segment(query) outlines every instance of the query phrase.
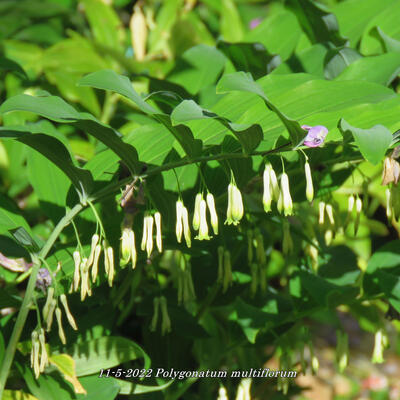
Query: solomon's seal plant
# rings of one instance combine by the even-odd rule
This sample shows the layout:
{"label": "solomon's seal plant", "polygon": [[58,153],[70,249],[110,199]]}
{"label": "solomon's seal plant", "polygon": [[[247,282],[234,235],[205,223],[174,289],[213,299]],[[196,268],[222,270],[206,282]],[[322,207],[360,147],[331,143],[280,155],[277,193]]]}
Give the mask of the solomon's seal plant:
{"label": "solomon's seal plant", "polygon": [[[367,365],[391,359],[398,338],[400,307],[399,220],[400,210],[399,33],[394,21],[400,20],[399,1],[331,0],[328,7],[311,0],[295,0],[262,2],[227,0],[219,2],[183,0],[119,1],[84,0],[19,2],[11,0],[0,11],[1,28],[0,73],[0,398],[74,399],[78,396],[108,400],[148,396],[165,400],[278,398],[299,396],[303,388],[300,373],[309,375],[311,386],[316,386],[322,373],[345,373],[354,388],[364,385],[352,365],[359,365],[360,343],[369,343]],[[170,379],[152,374],[156,369],[190,371],[190,379]],[[286,372],[265,380],[250,373],[264,368],[275,374],[278,367]],[[201,379],[206,370],[220,371],[217,379]],[[368,18],[359,18],[361,4]],[[229,371],[242,371],[235,378]]]}

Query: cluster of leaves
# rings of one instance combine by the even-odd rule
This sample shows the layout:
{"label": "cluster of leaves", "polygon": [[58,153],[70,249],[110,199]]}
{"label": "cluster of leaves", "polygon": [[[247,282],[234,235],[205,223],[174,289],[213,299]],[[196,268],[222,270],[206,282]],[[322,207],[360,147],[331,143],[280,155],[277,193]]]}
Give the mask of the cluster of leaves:
{"label": "cluster of leaves", "polygon": [[[311,331],[314,323],[325,324],[342,331],[341,312],[350,312],[365,330],[372,333],[384,328],[384,311],[400,312],[398,224],[393,220],[394,229],[386,224],[384,188],[380,184],[383,157],[396,145],[400,106],[398,91],[400,64],[400,7],[397,0],[347,0],[326,6],[307,0],[288,0],[284,2],[167,0],[139,3],[147,24],[146,55],[139,61],[131,41],[132,4],[128,1],[75,0],[8,0],[0,3],[1,83],[0,171],[3,187],[0,196],[0,252],[9,258],[44,257],[58,295],[69,291],[74,272],[73,252],[77,249],[77,236],[87,254],[98,223],[89,202],[94,203],[107,237],[116,254],[116,276],[111,290],[103,273],[84,302],[75,293],[67,297],[79,330],[66,329],[67,346],[61,345],[55,330],[47,334],[50,367],[36,381],[29,365],[30,335],[38,323],[34,311],[28,315],[13,363],[5,399],[15,395],[14,387],[41,399],[144,397],[166,399],[216,398],[220,383],[233,395],[238,383],[234,380],[191,379],[174,381],[158,378],[98,379],[100,371],[110,368],[197,370],[248,370],[261,367],[274,354],[293,361],[285,366],[295,368],[297,353],[319,333]],[[144,213],[152,206],[162,214],[164,252],[147,259],[145,252],[139,252],[135,270],[118,266],[121,225],[127,211],[120,207],[121,189],[139,174],[143,190],[136,190],[133,229],[140,238]],[[215,197],[221,232],[210,241],[193,241],[191,249],[175,241],[175,203],[180,195],[192,216],[195,195],[204,184]],[[0,309],[13,308],[0,319],[0,360],[5,359],[5,352],[23,297],[24,280],[29,274],[0,268]],[[275,209],[266,215],[262,205],[262,175],[266,158],[279,173],[283,163],[289,177],[295,215],[284,219]],[[304,150],[309,160],[315,185],[315,200],[311,205],[305,200],[304,155],[299,150],[305,135],[302,125],[325,125],[329,131],[324,147]],[[248,260],[248,231],[258,229],[263,239],[262,265],[269,286],[255,293],[252,289],[253,275]],[[243,197],[245,216],[239,226],[223,226],[231,170]],[[183,305],[178,302],[179,253],[190,263],[196,297]],[[150,332],[154,298],[166,298],[172,333]],[[319,200],[334,205],[336,237],[329,246],[323,227],[317,229]],[[231,253],[232,286],[224,291],[217,279],[219,245]],[[355,195],[363,199],[360,226],[355,237],[354,220],[346,218],[348,195]],[[252,393],[275,396],[276,380],[254,380]],[[283,254],[283,234],[289,223],[293,244],[291,254]],[[36,289],[33,306],[42,309],[47,294]],[[64,215],[72,210],[74,225],[66,225]],[[316,259],[306,251],[310,246],[318,250]],[[287,397],[299,391],[293,384]]]}

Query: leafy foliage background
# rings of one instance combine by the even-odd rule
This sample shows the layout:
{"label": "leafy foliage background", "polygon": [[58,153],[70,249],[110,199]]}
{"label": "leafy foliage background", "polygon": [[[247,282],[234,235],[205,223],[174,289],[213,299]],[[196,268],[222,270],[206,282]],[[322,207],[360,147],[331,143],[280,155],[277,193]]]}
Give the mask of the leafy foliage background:
{"label": "leafy foliage background", "polygon": [[[0,252],[11,259],[23,257],[30,263],[28,249],[16,241],[11,231],[22,226],[41,250],[67,211],[81,206],[74,219],[83,247],[87,252],[97,223],[92,210],[84,204],[87,198],[94,201],[116,255],[116,277],[110,289],[103,272],[93,289],[93,295],[82,302],[77,294],[67,296],[79,328],[76,332],[65,326],[67,345],[61,345],[55,328],[46,337],[55,361],[37,381],[28,365],[30,334],[37,322],[34,311],[29,313],[9,376],[5,398],[16,398],[18,390],[39,399],[118,398],[186,399],[217,398],[220,383],[234,396],[238,379],[190,379],[182,380],[97,378],[101,369],[140,368],[188,370],[245,370],[262,368],[268,360],[290,356],[292,369],[300,369],[299,350],[318,340],[321,325],[333,331],[347,329],[342,315],[349,315],[372,337],[380,328],[390,331],[391,347],[397,349],[398,314],[400,310],[398,221],[386,219],[385,187],[381,186],[382,160],[395,147],[399,128],[400,5],[397,0],[355,0],[315,2],[304,0],[270,1],[148,1],[137,4],[145,13],[147,26],[146,55],[141,61],[133,50],[130,24],[134,1],[8,0],[0,2],[1,78],[0,177]],[[118,255],[124,211],[119,205],[122,191],[137,173],[145,177],[146,196],[163,217],[164,252],[147,261],[145,253],[139,251],[136,269],[119,267]],[[180,193],[192,216],[194,199],[203,181],[215,196],[221,232],[209,241],[193,241],[192,249],[175,242],[175,203]],[[266,215],[262,205],[262,177],[265,155],[277,172],[282,172],[282,156],[295,206],[295,215],[283,219],[275,209]],[[0,267],[0,309],[14,308],[0,318],[0,361],[4,355],[24,293],[26,275]],[[55,276],[58,294],[68,293],[74,270],[72,255],[78,245],[72,224],[67,225],[49,251],[45,260],[54,274],[59,262],[62,268]],[[305,149],[312,170],[316,200],[310,205],[305,198],[304,156],[296,147],[306,135],[300,125],[324,125],[330,130],[323,148]],[[252,274],[247,257],[249,229],[259,229],[264,240],[268,289],[251,293]],[[242,193],[246,214],[238,227],[223,226],[231,168]],[[177,299],[179,252],[189,261],[197,298],[183,305]],[[293,381],[286,395],[276,391],[276,379],[252,380],[253,398],[299,398],[301,390]],[[166,296],[173,332],[162,336],[160,330],[150,332],[154,297]],[[218,245],[231,252],[233,284],[224,294],[217,280]],[[324,227],[318,227],[318,201],[331,202],[335,212],[334,241],[327,246]],[[347,225],[347,199],[352,193],[364,200],[358,234],[354,235],[355,214]],[[133,228],[140,239],[146,204],[138,203]],[[283,254],[283,230],[288,220],[294,247],[290,254]],[[307,249],[311,243],[318,249],[317,269]],[[35,300],[41,309],[46,295],[38,289]],[[397,185],[392,185],[393,197],[399,196]],[[390,324],[384,316],[388,313],[396,318]],[[87,394],[76,394],[81,384]]]}

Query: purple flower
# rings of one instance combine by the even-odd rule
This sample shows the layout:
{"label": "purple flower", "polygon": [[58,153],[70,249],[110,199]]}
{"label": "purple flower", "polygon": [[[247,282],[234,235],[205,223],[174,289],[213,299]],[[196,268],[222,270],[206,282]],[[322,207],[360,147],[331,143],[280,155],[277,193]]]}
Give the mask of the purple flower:
{"label": "purple flower", "polygon": [[249,24],[249,28],[252,30],[256,28],[262,21],[262,19],[260,18],[255,18],[251,20]]}
{"label": "purple flower", "polygon": [[52,281],[52,277],[49,271],[45,268],[40,268],[37,275],[36,286],[38,289],[42,289],[44,292],[46,288],[51,285]]}
{"label": "purple flower", "polygon": [[302,125],[301,128],[307,131],[308,131],[307,135],[304,140],[303,144],[308,147],[317,147],[321,146],[324,142],[325,138],[328,133],[328,129],[324,126],[320,125],[314,126],[313,127],[306,125]]}

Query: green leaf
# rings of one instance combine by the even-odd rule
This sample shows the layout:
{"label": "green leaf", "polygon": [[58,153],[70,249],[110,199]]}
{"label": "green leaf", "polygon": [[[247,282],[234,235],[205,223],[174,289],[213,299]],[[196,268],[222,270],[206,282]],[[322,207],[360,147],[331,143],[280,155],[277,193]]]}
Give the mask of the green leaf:
{"label": "green leaf", "polygon": [[118,16],[112,7],[100,0],[83,0],[84,9],[92,31],[94,38],[97,42],[114,49],[122,51],[121,41],[120,43],[121,32],[123,28]]}
{"label": "green leaf", "polygon": [[150,393],[164,390],[172,384],[174,383],[174,380],[170,380],[170,381],[164,384],[157,386],[150,386],[137,384],[126,380],[122,380],[111,378],[111,380],[117,382],[120,388],[119,394],[126,394],[124,395],[133,394],[137,394]]}
{"label": "green leaf", "polygon": [[221,11],[221,33],[225,41],[236,42],[240,41],[243,37],[244,30],[242,20],[241,22],[240,14],[236,6],[235,1],[231,0],[222,0]]}
{"label": "green leaf", "polygon": [[257,79],[270,73],[280,62],[280,57],[270,54],[266,49],[262,43],[231,43],[220,41],[217,46],[230,60],[235,67],[237,71],[242,71],[251,73],[254,78]]}
{"label": "green leaf", "polygon": [[381,269],[389,269],[394,268],[400,266],[400,240],[394,240],[384,245],[374,252],[369,261],[366,271],[367,274],[372,274],[377,271]]}
{"label": "green leaf", "polygon": [[13,138],[27,145],[40,153],[60,169],[71,181],[79,192],[90,193],[93,183],[93,179],[90,172],[75,166],[68,151],[62,143],[57,139],[48,135],[36,132],[41,127],[30,126],[26,127],[0,127],[0,137]]}
{"label": "green leaf", "polygon": [[[244,38],[244,42],[259,43],[263,44],[264,46],[270,54],[278,54],[282,60],[287,60],[295,49],[302,34],[302,31],[295,14],[293,12],[282,7],[278,7],[278,3],[273,3],[274,8],[269,9],[268,15],[256,28],[248,32]],[[285,37],[285,41],[281,39]]]}
{"label": "green leaf", "polygon": [[342,1],[337,3],[332,9],[338,20],[341,33],[350,40],[350,46],[355,47],[364,32],[365,28],[372,19],[377,15],[378,15],[396,0],[352,0],[350,1]]}
{"label": "green leaf", "polygon": [[100,371],[100,369],[106,369],[114,367],[122,363],[140,358],[144,358],[144,368],[148,369],[151,361],[142,348],[134,342],[128,339],[121,337],[108,336],[92,340],[82,343],[73,345],[68,352],[75,361],[76,373],[78,377],[92,374]]}
{"label": "green leaf", "polygon": [[18,244],[27,249],[28,252],[33,253],[31,252],[36,253],[39,251],[39,247],[29,233],[22,227],[20,227],[13,229],[8,230],[17,242]]}
{"label": "green leaf", "polygon": [[361,40],[360,49],[361,53],[365,55],[373,55],[382,52],[381,40],[374,34],[373,27],[379,27],[387,35],[396,40],[400,40],[400,27],[398,23],[400,16],[400,8],[397,1],[393,1],[383,10],[379,13],[375,13],[369,21]]}
{"label": "green leaf", "polygon": [[[79,113],[71,106],[60,98],[55,96],[36,97],[25,95],[17,95],[5,101],[0,108],[0,112],[4,113],[17,110],[28,111],[35,113],[55,121],[61,122],[70,123],[90,134],[102,142],[117,154],[133,173],[140,169],[138,163],[137,152],[133,147],[123,142],[120,134],[110,127],[102,123],[90,114],[86,113]],[[33,146],[36,142],[24,136],[24,140],[29,141],[29,145]]]}
{"label": "green leaf", "polygon": [[120,386],[118,384],[115,379],[105,378],[99,378],[98,374],[91,376],[86,376],[79,379],[80,382],[87,392],[87,395],[80,394],[76,395],[76,399],[89,400],[112,400],[116,398],[120,390]]}
{"label": "green leaf", "polygon": [[181,145],[185,152],[191,156],[196,156],[200,154],[201,150],[201,142],[193,138],[193,135],[189,128],[182,126],[173,127],[169,116],[158,111],[144,101],[134,89],[130,81],[127,77],[116,74],[114,71],[108,70],[95,72],[84,77],[79,83],[81,85],[85,85],[107,90],[112,90],[128,98],[136,104],[141,111],[151,116],[157,121],[161,123],[171,132]]}
{"label": "green leaf", "polygon": [[9,59],[4,57],[0,57],[0,70],[1,70],[6,72],[11,71],[15,73],[19,76],[24,79],[28,79],[28,78],[25,72],[21,66],[17,63],[12,60]]}
{"label": "green leaf", "polygon": [[21,227],[21,226],[31,234],[31,231],[29,226],[25,219],[21,214],[21,210],[14,204],[14,202],[4,195],[0,193],[0,234],[8,234],[9,230]]}
{"label": "green leaf", "polygon": [[355,50],[350,48],[344,47],[340,47],[329,50],[326,55],[324,61],[325,65],[324,74],[327,79],[333,79],[335,78],[350,65],[361,58],[361,55]]}
{"label": "green leaf", "polygon": [[184,52],[181,57],[177,60],[175,68],[167,75],[168,81],[178,84],[184,87],[190,94],[195,95],[202,89],[215,83],[223,70],[226,60],[222,53],[214,47],[201,44],[193,47]]}
{"label": "green leaf", "polygon": [[293,145],[298,145],[305,136],[305,131],[300,126],[298,122],[289,118],[284,114],[274,105],[270,102],[263,90],[253,79],[250,75],[243,72],[238,72],[236,73],[224,75],[218,83],[217,88],[217,92],[222,93],[232,91],[243,91],[256,94],[262,98],[266,106],[277,115],[288,131]]}
{"label": "green leaf", "polygon": [[377,56],[373,56],[362,58],[356,61],[343,70],[336,78],[336,80],[364,80],[388,86],[399,74],[400,70],[400,52],[398,53],[389,53]]}
{"label": "green leaf", "polygon": [[379,163],[384,157],[392,141],[392,134],[387,128],[382,125],[376,125],[369,129],[362,129],[354,127],[349,124],[342,118],[339,122],[338,126],[342,133],[344,135],[349,132],[353,135],[355,141],[365,159],[373,164]]}
{"label": "green leaf", "polygon": [[289,0],[288,4],[294,11],[304,31],[312,43],[319,43],[330,42],[337,46],[345,45],[346,39],[340,36],[337,20],[334,14],[331,13],[324,5],[308,0]]}
{"label": "green leaf", "polygon": [[243,125],[235,124],[225,118],[221,117],[216,114],[202,108],[192,100],[184,100],[174,109],[171,115],[171,119],[174,124],[183,123],[193,120],[201,119],[214,118],[231,131],[235,135],[242,145],[243,148],[246,153],[250,153],[257,148],[263,136],[260,126],[255,124],[250,126],[248,125]]}
{"label": "green leaf", "polygon": [[372,30],[372,35],[376,35],[380,40],[383,47],[385,51],[389,53],[392,52],[400,52],[400,41],[393,38],[385,34],[381,28],[377,27]]}
{"label": "green leaf", "polygon": [[81,79],[78,84],[81,86],[88,86],[100,89],[114,91],[128,98],[135,103],[138,108],[143,112],[150,115],[158,113],[156,109],[146,103],[134,89],[131,82],[128,77],[118,74],[111,70],[104,70],[91,73]]}

